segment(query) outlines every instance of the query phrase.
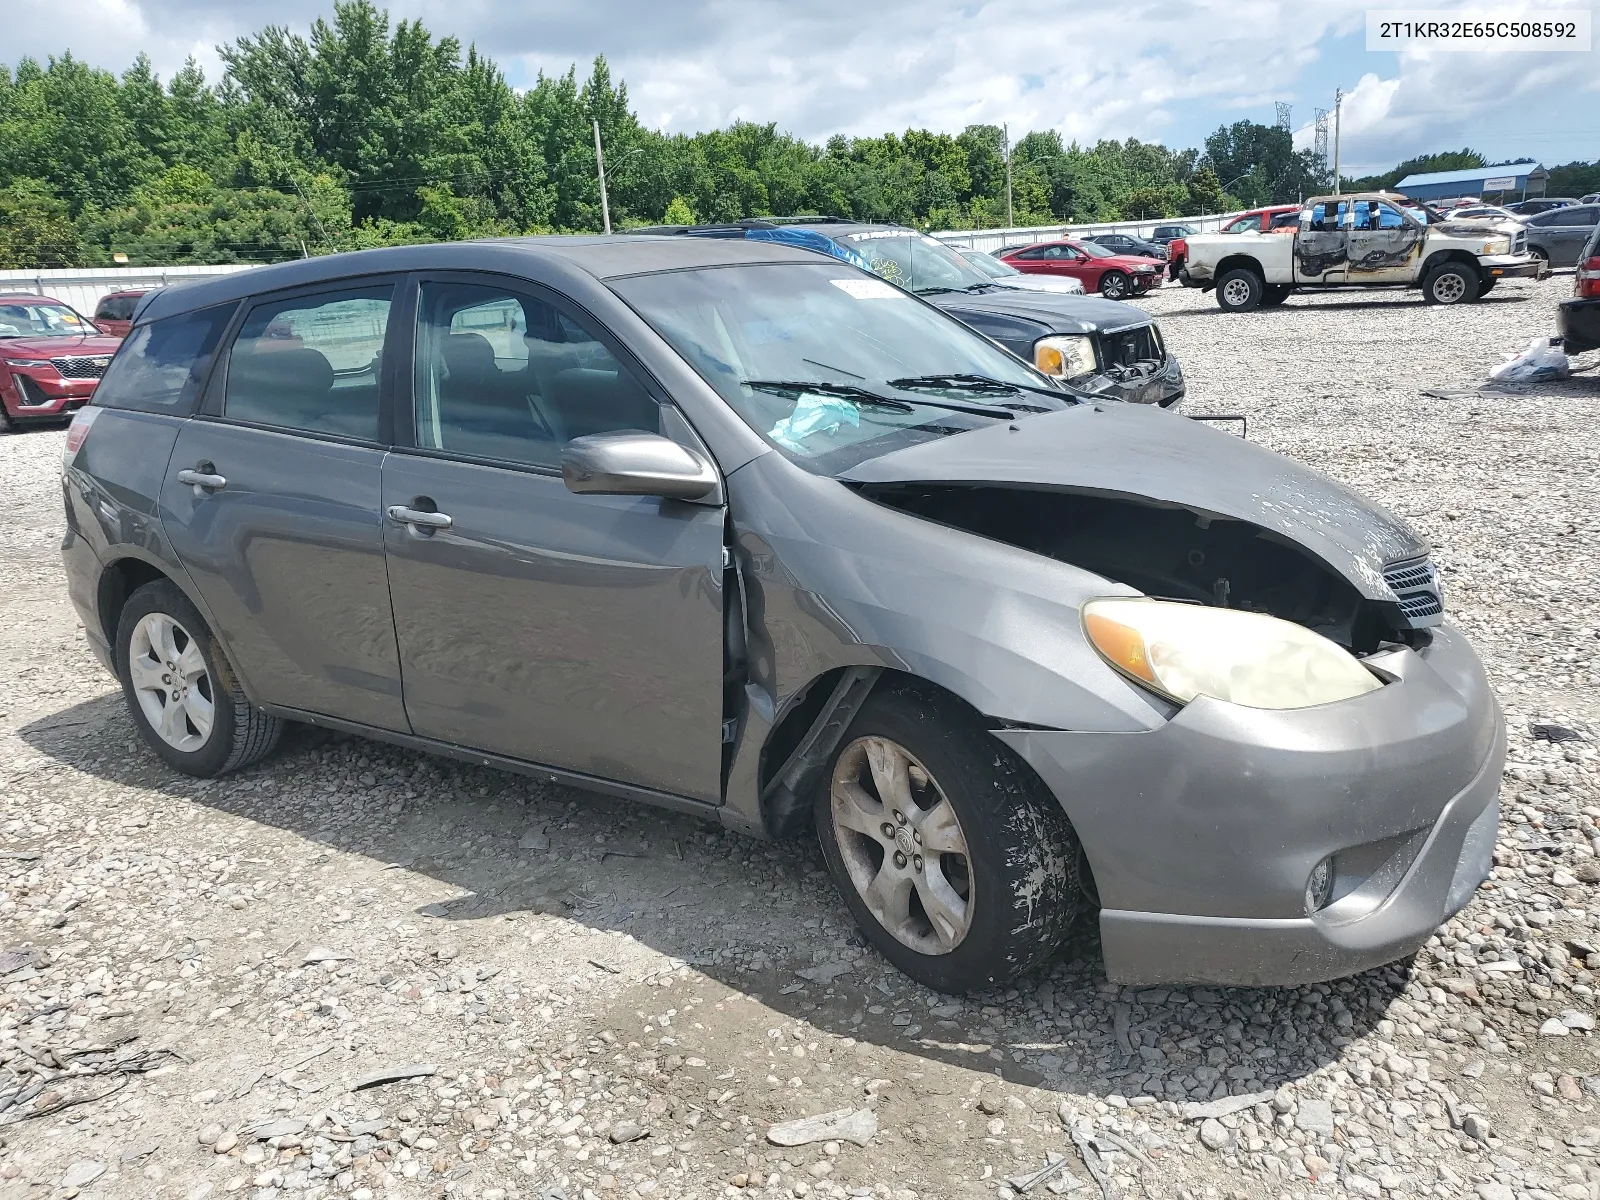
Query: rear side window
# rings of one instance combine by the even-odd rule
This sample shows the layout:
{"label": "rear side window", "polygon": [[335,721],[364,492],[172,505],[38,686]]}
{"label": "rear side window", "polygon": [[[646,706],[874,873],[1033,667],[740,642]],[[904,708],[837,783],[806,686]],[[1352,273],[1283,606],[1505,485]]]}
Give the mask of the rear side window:
{"label": "rear side window", "polygon": [[123,321],[131,319],[133,311],[139,297],[135,296],[113,296],[102,299],[97,309],[96,319]]}
{"label": "rear side window", "polygon": [[230,349],[222,406],[224,417],[283,429],[376,441],[379,436],[379,384],[393,285],[383,285],[263,302],[250,309]]}
{"label": "rear side window", "polygon": [[93,395],[93,406],[184,416],[194,413],[200,388],[220,338],[237,306],[231,303],[158,320],[138,327],[124,340]]}

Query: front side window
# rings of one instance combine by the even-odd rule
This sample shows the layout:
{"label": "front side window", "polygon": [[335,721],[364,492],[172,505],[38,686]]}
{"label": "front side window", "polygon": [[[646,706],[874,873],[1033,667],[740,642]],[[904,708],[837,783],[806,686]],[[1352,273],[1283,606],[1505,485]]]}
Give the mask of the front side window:
{"label": "front side window", "polygon": [[237,305],[230,303],[154,321],[136,328],[122,344],[93,395],[93,406],[186,416],[194,411],[200,386],[218,342]]}
{"label": "front side window", "polygon": [[393,285],[379,285],[260,303],[249,311],[230,350],[223,399],[224,417],[284,429],[374,441],[379,438],[380,379]]}
{"label": "front side window", "polygon": [[961,323],[881,280],[843,266],[818,263],[684,270],[612,280],[610,286],[704,378],[738,416],[789,458],[817,473],[832,474],[900,447],[1070,405],[1071,400],[1014,357]]}
{"label": "front side window", "polygon": [[659,408],[635,375],[579,319],[534,296],[487,284],[423,283],[419,305],[414,387],[416,444],[421,448],[529,466],[559,468],[561,447],[573,437],[625,430],[659,431]]}

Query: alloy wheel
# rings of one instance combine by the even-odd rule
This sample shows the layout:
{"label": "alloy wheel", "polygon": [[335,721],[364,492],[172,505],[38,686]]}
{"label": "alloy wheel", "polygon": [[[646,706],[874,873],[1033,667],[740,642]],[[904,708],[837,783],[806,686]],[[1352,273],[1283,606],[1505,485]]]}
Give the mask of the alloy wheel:
{"label": "alloy wheel", "polygon": [[972,861],[958,816],[936,779],[904,747],[886,737],[869,736],[852,741],[839,755],[829,788],[834,837],[849,877],[874,919],[898,941],[923,955],[949,954],[961,944],[971,926],[973,912]]}
{"label": "alloy wheel", "polygon": [[1113,274],[1105,277],[1101,289],[1103,295],[1110,299],[1120,299],[1126,294],[1128,286],[1126,279],[1119,275]]}
{"label": "alloy wheel", "polygon": [[142,617],[134,627],[129,644],[129,677],[140,709],[152,729],[170,746],[185,753],[194,753],[206,745],[215,723],[215,694],[209,670],[195,638],[178,622],[164,613],[152,612]]}

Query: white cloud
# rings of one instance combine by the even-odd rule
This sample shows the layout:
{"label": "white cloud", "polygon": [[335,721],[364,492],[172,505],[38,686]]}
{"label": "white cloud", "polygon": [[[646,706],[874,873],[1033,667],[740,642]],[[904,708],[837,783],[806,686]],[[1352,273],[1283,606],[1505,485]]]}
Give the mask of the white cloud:
{"label": "white cloud", "polygon": [[[1413,154],[1485,141],[1556,161],[1592,150],[1595,98],[1594,55],[1463,54],[1372,56],[1349,50],[1363,29],[1361,10],[1265,0],[1082,0],[1068,7],[1055,0],[885,0],[870,6],[846,0],[707,0],[693,5],[634,0],[505,4],[486,0],[392,0],[393,18],[419,17],[435,32],[474,42],[522,82],[606,54],[645,123],[674,131],[704,129],[740,118],[768,122],[811,139],[919,127],[956,131],[973,122],[1009,123],[1014,130],[1056,128],[1071,140],[1136,137],[1195,145],[1215,125],[1247,117],[1269,121],[1273,100],[1304,97],[1307,79],[1359,78],[1344,108],[1344,160],[1350,170],[1380,169]],[[5,57],[71,51],[80,58],[121,71],[140,48],[168,75],[192,53],[216,76],[215,44],[276,21],[304,31],[315,16],[332,14],[326,0],[82,0],[64,22],[58,0],[9,0]]]}

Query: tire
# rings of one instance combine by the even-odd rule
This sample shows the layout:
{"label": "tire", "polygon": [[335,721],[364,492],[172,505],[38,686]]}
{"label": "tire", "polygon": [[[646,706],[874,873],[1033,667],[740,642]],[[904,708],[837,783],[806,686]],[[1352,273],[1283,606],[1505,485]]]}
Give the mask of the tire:
{"label": "tire", "polygon": [[1258,273],[1246,268],[1236,268],[1223,275],[1216,283],[1216,296],[1219,307],[1228,312],[1242,312],[1256,310],[1261,304],[1265,287],[1264,281]]}
{"label": "tire", "polygon": [[1490,275],[1481,281],[1478,293],[1478,298],[1481,299],[1494,289],[1500,278]]}
{"label": "tire", "polygon": [[1429,270],[1422,283],[1425,303],[1433,305],[1448,305],[1470,303],[1479,297],[1479,280],[1477,271],[1463,263],[1447,261]]}
{"label": "tire", "polygon": [[11,433],[20,431],[21,425],[9,412],[5,407],[3,400],[0,400],[0,433]]}
{"label": "tire", "polygon": [[205,778],[220,776],[261,759],[275,747],[284,723],[248,703],[220,646],[199,612],[175,584],[161,579],[134,590],[120,614],[115,645],[115,660],[129,710],[143,739],[169,766],[185,774]]}
{"label": "tire", "polygon": [[1267,308],[1280,306],[1284,304],[1293,290],[1289,285],[1264,285],[1261,301],[1261,307]]}
{"label": "tire", "polygon": [[1105,298],[1113,300],[1123,300],[1132,292],[1132,280],[1125,272],[1118,270],[1107,270],[1101,277],[1098,287],[1100,294]]}
{"label": "tire", "polygon": [[[1039,965],[1062,945],[1081,901],[1078,842],[1060,805],[1025,764],[998,742],[963,705],[910,682],[889,686],[870,697],[843,738],[815,798],[815,818],[826,863],[860,930],[891,963],[917,983],[953,995],[997,986]],[[893,791],[896,777],[902,782],[900,808],[879,798],[881,791]],[[921,855],[934,846],[961,847],[938,855]],[[930,918],[930,903],[943,920]]]}
{"label": "tire", "polygon": [[1531,256],[1543,262],[1548,267],[1550,264],[1550,258],[1548,252],[1541,247],[1535,246],[1529,246],[1528,251]]}

